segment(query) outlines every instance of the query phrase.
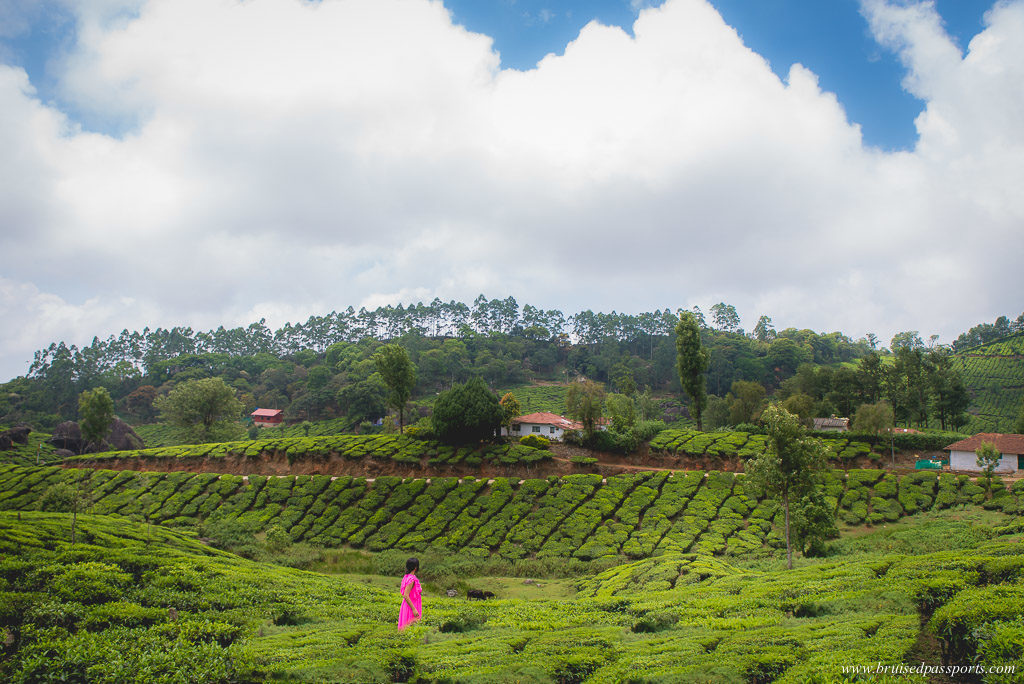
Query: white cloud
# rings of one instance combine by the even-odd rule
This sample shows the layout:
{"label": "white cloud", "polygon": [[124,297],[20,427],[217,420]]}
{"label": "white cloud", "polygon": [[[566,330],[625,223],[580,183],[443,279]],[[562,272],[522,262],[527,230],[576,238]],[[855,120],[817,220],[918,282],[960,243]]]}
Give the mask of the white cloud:
{"label": "white cloud", "polygon": [[899,328],[941,332],[946,339],[967,326],[1019,308],[1014,261],[1022,254],[1024,107],[1024,3],[997,3],[963,56],[946,36],[931,4],[863,3],[864,14],[877,38],[907,64],[907,87],[926,102],[913,152],[886,153],[866,147],[834,95],[821,91],[814,73],[796,64],[782,82],[704,0],[674,0],[639,13],[633,37],[618,28],[589,23],[561,55],[550,55],[529,71],[501,70],[490,39],[454,25],[441,2],[425,0],[106,0],[67,4],[78,13],[79,42],[54,69],[61,97],[92,119],[138,122],[123,138],[84,132],[36,96],[21,69],[0,66],[0,250],[5,255],[0,313],[8,329],[0,354],[0,376],[21,373],[32,351],[56,339],[80,342],[127,327],[184,324],[205,328],[265,316],[272,325],[353,304],[508,295],[548,308],[634,311],[726,301],[736,305],[748,327],[764,312],[778,324],[888,336]]}

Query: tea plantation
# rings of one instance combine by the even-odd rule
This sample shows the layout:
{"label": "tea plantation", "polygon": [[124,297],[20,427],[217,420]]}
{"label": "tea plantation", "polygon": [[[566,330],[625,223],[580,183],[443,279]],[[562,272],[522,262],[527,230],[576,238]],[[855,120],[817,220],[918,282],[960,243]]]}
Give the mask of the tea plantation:
{"label": "tea plantation", "polygon": [[[292,541],[379,551],[393,548],[417,553],[430,549],[482,557],[494,554],[509,560],[550,557],[589,560],[606,557],[637,559],[664,553],[763,554],[782,544],[780,507],[771,500],[760,500],[745,487],[743,474],[713,472],[641,472],[602,479],[600,475],[576,475],[527,480],[455,478],[412,479],[309,476],[243,476],[185,472],[155,473],[103,470],[17,467],[0,465],[0,510],[36,510],[49,487],[63,481],[88,494],[92,513],[130,516],[180,526],[193,526],[206,519],[230,522],[253,533],[279,526]],[[832,471],[826,479],[826,500],[836,507],[838,521],[849,524],[883,524],[917,512],[973,503],[1007,513],[1019,514],[1024,504],[1024,480],[1008,486],[996,477],[992,497],[966,476],[928,472],[899,476],[879,470]]]}
{"label": "tea plantation", "polygon": [[1011,432],[1024,399],[1024,334],[1017,334],[955,355],[953,367],[961,373],[972,399],[969,411],[971,418],[966,430],[970,432]]}
{"label": "tea plantation", "polygon": [[[803,564],[791,571],[762,570],[734,559],[674,551],[576,579],[579,591],[571,600],[498,599],[481,603],[429,593],[424,598],[424,620],[402,633],[396,632],[397,593],[343,578],[255,562],[212,549],[179,532],[104,515],[79,515],[76,545],[68,544],[69,514],[1,512],[0,521],[0,618],[5,639],[0,675],[6,681],[191,682],[280,681],[396,682],[807,682],[879,681],[926,682],[925,676],[844,676],[843,666],[908,663],[916,665],[927,639],[936,638],[952,664],[1023,669],[1020,644],[1024,634],[1024,529],[1019,523],[981,530],[966,522],[940,521],[907,531],[915,538],[931,538],[946,550],[921,553],[853,553]],[[994,671],[976,680],[996,683],[1020,681],[1016,674]]]}
{"label": "tea plantation", "polygon": [[79,456],[77,460],[221,458],[228,456],[255,458],[270,455],[285,455],[290,462],[299,459],[322,459],[335,455],[347,460],[373,458],[406,464],[453,465],[477,466],[484,462],[509,465],[522,464],[527,465],[548,459],[552,456],[547,451],[518,444],[499,444],[480,447],[457,447],[430,441],[395,435],[332,435],[313,437],[273,437],[241,441],[159,447],[128,451],[117,451]]}

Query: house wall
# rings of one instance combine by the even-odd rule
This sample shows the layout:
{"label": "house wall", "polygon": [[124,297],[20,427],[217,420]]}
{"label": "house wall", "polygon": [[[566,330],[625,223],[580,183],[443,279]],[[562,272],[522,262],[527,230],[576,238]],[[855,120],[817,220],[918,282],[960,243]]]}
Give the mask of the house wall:
{"label": "house wall", "polygon": [[[957,471],[980,472],[980,469],[977,464],[977,455],[972,451],[954,451],[950,450],[950,471]],[[1003,454],[994,472],[1003,473],[1013,473],[1017,471],[1018,460],[1016,454]]]}
{"label": "house wall", "polygon": [[[564,433],[562,428],[545,424],[520,423],[512,426],[511,436],[515,438],[520,438],[530,434],[541,436],[553,441],[562,441]],[[505,428],[502,428],[503,437],[509,435]],[[534,430],[535,426],[538,430]]]}

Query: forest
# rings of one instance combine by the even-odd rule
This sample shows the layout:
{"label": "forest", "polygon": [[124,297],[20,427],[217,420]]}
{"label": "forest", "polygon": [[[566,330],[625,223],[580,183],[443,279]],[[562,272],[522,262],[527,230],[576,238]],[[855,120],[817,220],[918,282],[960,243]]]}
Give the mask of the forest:
{"label": "forest", "polygon": [[[659,399],[669,421],[688,415],[679,405],[680,383],[675,367],[674,327],[679,312],[667,308],[635,315],[586,311],[566,316],[563,312],[519,305],[513,297],[489,300],[481,294],[471,305],[453,301],[335,312],[270,331],[263,320],[242,328],[195,331],[186,327],[123,332],[80,348],[59,341],[38,352],[27,374],[0,386],[0,424],[28,423],[43,431],[76,416],[79,393],[102,385],[115,398],[117,413],[133,424],[151,424],[159,418],[154,402],[184,381],[219,376],[235,390],[247,413],[258,407],[283,409],[288,422],[344,420],[349,431],[385,415],[384,387],[371,358],[380,345],[394,341],[406,349],[415,365],[414,418],[426,415],[436,394],[474,376],[482,377],[493,390],[503,390],[587,378],[605,384],[610,391],[628,394],[646,388]],[[984,401],[968,413],[973,398],[986,393],[983,381],[975,388],[966,384],[977,374],[966,362],[973,344],[1005,339],[1014,347],[1024,324],[1024,314],[1011,323],[1006,317],[970,329],[949,346],[926,344],[915,330],[896,335],[887,349],[872,334],[855,340],[840,332],[823,333],[793,328],[775,331],[770,318],[762,315],[750,332],[744,330],[734,307],[720,302],[706,313],[695,311],[710,358],[706,383],[712,399],[708,413],[712,427],[748,423],[752,417],[732,408],[740,396],[771,396],[803,416],[853,415],[860,404],[888,400],[899,424],[955,430],[970,425],[976,413],[986,414],[986,424],[1009,429],[1017,406],[997,407],[995,416]]]}

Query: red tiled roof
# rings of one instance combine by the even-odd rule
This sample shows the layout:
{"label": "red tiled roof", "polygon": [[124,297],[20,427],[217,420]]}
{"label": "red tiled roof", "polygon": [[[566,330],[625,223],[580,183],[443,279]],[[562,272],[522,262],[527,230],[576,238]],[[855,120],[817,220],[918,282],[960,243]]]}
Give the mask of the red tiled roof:
{"label": "red tiled roof", "polygon": [[1024,453],[1024,435],[1018,434],[984,433],[980,433],[966,439],[949,445],[944,449],[952,451],[976,451],[984,441],[991,443],[1003,454],[1019,455]]}
{"label": "red tiled roof", "polygon": [[559,415],[547,412],[539,412],[516,417],[511,423],[529,424],[552,425],[566,430],[573,429],[580,429],[581,426],[576,422]]}
{"label": "red tiled roof", "polygon": [[274,417],[279,415],[283,413],[283,410],[277,409],[268,409],[258,408],[249,415],[256,417]]}

